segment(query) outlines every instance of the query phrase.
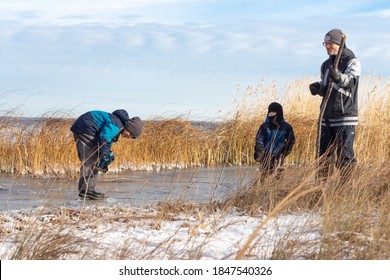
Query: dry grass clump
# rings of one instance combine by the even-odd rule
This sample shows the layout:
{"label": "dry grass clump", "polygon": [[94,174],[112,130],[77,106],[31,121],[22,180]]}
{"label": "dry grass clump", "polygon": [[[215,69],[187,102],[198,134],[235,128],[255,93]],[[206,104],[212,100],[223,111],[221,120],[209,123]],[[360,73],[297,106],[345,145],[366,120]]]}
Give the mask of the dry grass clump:
{"label": "dry grass clump", "polygon": [[296,236],[285,235],[279,242],[272,258],[279,259],[295,259],[299,256],[312,259],[390,259],[390,215],[388,209],[390,201],[390,166],[386,163],[368,166],[363,164],[358,165],[347,181],[337,170],[324,182],[318,182],[314,180],[316,171],[315,166],[303,168],[292,168],[286,169],[285,176],[281,178],[271,175],[261,182],[257,181],[245,187],[240,188],[225,201],[224,208],[229,209],[236,207],[251,215],[258,215],[262,213],[267,213],[267,217],[237,254],[237,258],[244,258],[261,239],[260,231],[268,220],[278,215],[290,213],[316,213],[320,216],[322,240],[315,242],[300,241]]}
{"label": "dry grass clump", "polygon": [[388,206],[390,202],[390,167],[387,163],[382,165],[374,165],[369,167],[361,166],[354,173],[352,178],[349,182],[339,187],[327,190],[327,197],[324,202],[323,209],[324,213],[323,217],[324,221],[323,226],[323,248],[321,254],[321,258],[332,259],[388,259],[390,256],[390,214],[388,210]]}
{"label": "dry grass clump", "polygon": [[[193,211],[198,211],[196,206],[183,206],[164,205],[156,205],[156,209],[130,209],[122,206],[110,207],[103,207],[97,206],[83,208],[78,210],[67,208],[41,208],[38,212],[32,211],[24,211],[17,213],[12,218],[4,218],[5,223],[12,224],[13,229],[9,231],[15,235],[15,246],[6,258],[13,259],[32,259],[36,260],[43,259],[135,259],[158,259],[161,255],[166,256],[170,259],[178,259],[182,258],[199,259],[202,255],[202,249],[206,244],[195,244],[192,238],[197,234],[197,226],[201,221],[191,217]],[[151,248],[149,238],[146,234],[144,239],[140,239],[132,233],[137,231],[137,227],[148,228],[152,231],[164,234],[161,229],[161,223],[167,221],[180,221],[177,229],[168,234]],[[183,229],[188,233],[188,240],[181,240],[185,246],[191,246],[193,250],[174,251],[173,245],[178,242],[175,236],[178,230]],[[173,212],[167,212],[167,209],[173,207],[177,209]],[[121,232],[119,240],[117,230]],[[105,241],[106,235],[111,236]],[[114,243],[109,243],[114,238]]]}
{"label": "dry grass clump", "polygon": [[0,141],[0,171],[15,174],[30,174],[36,176],[49,175],[53,177],[57,177],[64,173],[69,175],[74,174],[76,168],[74,163],[78,161],[76,152],[69,131],[72,120],[67,119],[57,115],[47,116],[33,120],[20,117],[4,117],[0,123],[0,130],[1,134]]}
{"label": "dry grass clump", "polygon": [[189,121],[178,118],[171,119],[158,119],[147,121],[140,141],[129,141],[125,139],[120,139],[119,143],[113,147],[114,152],[121,155],[115,163],[123,168],[130,167],[129,165],[137,165],[142,168],[142,166],[151,166],[155,169],[170,167],[175,167],[179,168],[200,165],[213,162],[212,151],[215,144],[215,140],[211,131],[196,127]]}

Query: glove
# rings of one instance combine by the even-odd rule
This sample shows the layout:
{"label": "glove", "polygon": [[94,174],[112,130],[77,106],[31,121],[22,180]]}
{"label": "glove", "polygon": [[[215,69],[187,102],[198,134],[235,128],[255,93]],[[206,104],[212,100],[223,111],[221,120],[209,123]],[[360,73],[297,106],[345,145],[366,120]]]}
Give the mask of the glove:
{"label": "glove", "polygon": [[115,158],[114,154],[111,150],[108,155],[110,159],[109,162],[110,165],[115,159]]}
{"label": "glove", "polygon": [[341,81],[341,77],[342,79],[341,75],[342,75],[338,69],[334,69],[333,65],[330,70],[329,75],[333,82],[338,83],[342,82]]}
{"label": "glove", "polygon": [[108,171],[108,165],[110,165],[114,160],[115,159],[114,154],[111,150],[110,153],[108,155],[104,156],[100,159],[99,163],[96,168],[98,169],[96,170],[103,172],[103,173],[107,173]]}
{"label": "glove", "polygon": [[260,162],[264,149],[264,146],[260,144],[256,144],[255,147],[254,155],[254,159],[256,162]]}
{"label": "glove", "polygon": [[309,87],[310,91],[312,95],[316,95],[319,94],[321,87],[321,86],[319,82],[316,82],[309,85]]}

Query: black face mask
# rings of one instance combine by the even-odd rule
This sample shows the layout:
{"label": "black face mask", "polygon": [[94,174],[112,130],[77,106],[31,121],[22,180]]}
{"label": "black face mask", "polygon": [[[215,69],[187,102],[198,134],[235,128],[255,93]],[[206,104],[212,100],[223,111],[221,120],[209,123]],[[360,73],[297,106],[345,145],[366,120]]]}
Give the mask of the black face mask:
{"label": "black face mask", "polygon": [[281,122],[278,117],[278,115],[273,115],[275,116],[270,116],[268,117],[272,125],[278,128],[279,128],[279,127],[281,123]]}

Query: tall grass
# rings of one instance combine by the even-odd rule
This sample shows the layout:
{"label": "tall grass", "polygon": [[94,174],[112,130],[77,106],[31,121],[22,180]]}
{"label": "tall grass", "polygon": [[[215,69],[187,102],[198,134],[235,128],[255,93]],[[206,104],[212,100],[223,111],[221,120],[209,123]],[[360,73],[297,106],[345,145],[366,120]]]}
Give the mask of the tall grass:
{"label": "tall grass", "polygon": [[[146,121],[144,132],[141,138],[136,140],[121,139],[113,148],[117,156],[110,170],[117,171],[124,169],[146,169],[179,168],[204,165],[233,164],[253,164],[253,150],[255,137],[258,127],[264,121],[268,104],[274,101],[280,102],[284,107],[285,118],[293,127],[296,137],[296,143],[291,155],[287,158],[287,164],[304,165],[314,161],[317,124],[319,112],[320,97],[312,97],[308,90],[308,85],[314,78],[304,77],[292,81],[282,88],[273,83],[248,87],[244,92],[238,92],[239,97],[233,101],[231,110],[222,122],[215,122],[211,128],[205,129],[184,118],[178,117],[166,118],[162,117]],[[80,168],[72,135],[69,130],[73,120],[66,118],[66,114],[59,113],[45,116],[36,122],[27,122],[22,118],[8,118],[9,112],[0,119],[0,171],[18,174],[31,174],[35,176],[64,176],[75,177]],[[384,80],[380,77],[366,77],[361,81],[360,96],[360,124],[357,129],[355,148],[359,162],[370,164],[388,162],[390,158],[390,142],[387,137],[390,133],[390,104],[389,100],[390,80]]]}
{"label": "tall grass", "polygon": [[75,166],[77,156],[74,149],[74,145],[71,141],[69,130],[72,121],[62,117],[58,114],[55,114],[32,120],[21,117],[13,117],[5,116],[0,119],[0,131],[1,135],[0,140],[0,168],[1,172],[17,174],[29,174],[36,176],[49,175],[55,177],[65,174],[72,175],[75,171]]}

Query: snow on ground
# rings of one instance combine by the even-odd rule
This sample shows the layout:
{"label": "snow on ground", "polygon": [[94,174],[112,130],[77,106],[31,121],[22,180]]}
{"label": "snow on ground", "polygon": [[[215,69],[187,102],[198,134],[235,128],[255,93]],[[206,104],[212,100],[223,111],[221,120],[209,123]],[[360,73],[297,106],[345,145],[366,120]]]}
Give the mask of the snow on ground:
{"label": "snow on ground", "polygon": [[[43,208],[5,212],[0,215],[1,226],[0,251],[0,259],[39,259],[117,259],[201,259],[205,260],[216,259],[234,259],[237,253],[245,244],[250,236],[267,216],[253,217],[236,212],[224,213],[219,210],[207,215],[200,210],[163,212],[157,207],[131,208],[118,205],[113,207],[102,207],[90,206],[80,209],[73,209],[62,207],[54,209]],[[285,214],[268,220],[246,252],[245,259],[271,259],[277,253],[290,253],[290,257],[296,259],[306,259],[310,253],[306,249],[317,250],[316,245],[321,236],[319,219],[316,214],[303,213],[303,214]],[[305,244],[304,252],[299,252],[300,244]]]}

